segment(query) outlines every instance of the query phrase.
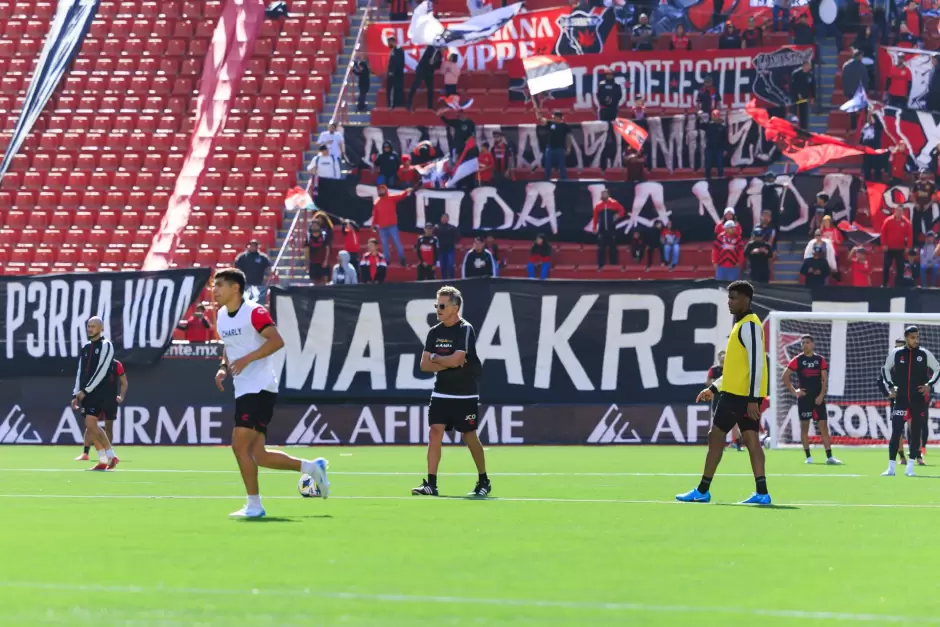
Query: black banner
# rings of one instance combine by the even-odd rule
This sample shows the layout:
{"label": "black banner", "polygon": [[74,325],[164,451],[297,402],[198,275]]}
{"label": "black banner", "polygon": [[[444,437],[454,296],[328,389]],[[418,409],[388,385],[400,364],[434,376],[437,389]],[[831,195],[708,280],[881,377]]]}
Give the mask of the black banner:
{"label": "black banner", "polygon": [[[694,115],[679,115],[670,117],[650,117],[640,123],[648,132],[649,165],[654,169],[689,168],[702,175],[704,166],[705,132],[698,130]],[[398,154],[409,154],[419,142],[429,140],[444,154],[450,154],[450,144],[446,126],[357,127],[350,126],[343,129],[346,154],[353,165],[371,167],[371,159],[381,150],[384,141],[390,141]],[[625,146],[620,136],[610,132],[607,122],[586,122],[571,125],[573,144],[567,155],[567,167],[572,168],[606,168],[613,158],[612,167],[624,167],[622,157]],[[765,167],[780,156],[777,146],[765,138],[762,130],[744,111],[734,110],[729,114],[726,167]],[[493,143],[493,132],[501,131],[515,151],[517,168],[542,166],[546,138],[534,123],[516,126],[482,125],[477,126],[477,141]]]}
{"label": "black banner", "polygon": [[31,377],[69,373],[74,376],[77,355],[87,338],[85,324],[91,316],[100,316],[104,322],[104,335],[114,343],[117,358],[127,365],[156,363],[171,343],[173,331],[183,314],[198,297],[211,274],[207,267],[146,273],[134,272],[5,277],[0,278],[0,307],[4,313],[3,333],[0,337],[0,378]]}
{"label": "black banner", "polygon": [[[408,231],[419,231],[427,220],[436,224],[444,211],[464,235],[485,231],[497,232],[499,237],[531,239],[539,232],[546,233],[555,241],[592,241],[592,209],[600,200],[600,194],[605,189],[624,206],[628,215],[617,224],[624,234],[640,227],[650,227],[656,219],[670,219],[681,232],[683,241],[713,241],[715,228],[726,207],[733,207],[747,234],[760,215],[762,207],[761,190],[766,183],[760,178],[741,177],[706,181],[650,181],[638,183],[614,183],[597,181],[543,182],[508,182],[479,187],[470,191],[421,189],[398,204],[399,227]],[[781,232],[806,233],[817,193],[824,191],[843,203],[843,209],[834,212],[834,220],[853,217],[859,188],[857,178],[846,174],[831,174],[824,176],[777,176],[778,194],[782,201]],[[371,218],[376,186],[357,183],[353,180],[330,180],[320,179],[317,206],[331,213],[366,224]]]}
{"label": "black banner", "polygon": [[[566,404],[667,404],[696,396],[718,351],[724,349],[732,323],[725,291],[715,281],[551,281],[545,282],[508,279],[456,281],[464,296],[463,316],[475,326],[479,354],[485,365],[480,396],[486,403],[507,404],[555,403]],[[417,368],[428,328],[436,323],[433,304],[438,283],[274,289],[272,310],[286,344],[280,398],[302,403],[395,402],[419,403],[428,399],[434,378]],[[813,293],[802,286],[759,286],[754,309],[763,319],[770,310],[823,311],[851,306],[850,311],[936,311],[940,298],[928,291],[830,287]],[[881,398],[874,385],[879,364],[863,363],[857,371],[871,370],[869,398]],[[873,359],[860,353],[848,358]],[[820,338],[819,349],[830,345]]]}

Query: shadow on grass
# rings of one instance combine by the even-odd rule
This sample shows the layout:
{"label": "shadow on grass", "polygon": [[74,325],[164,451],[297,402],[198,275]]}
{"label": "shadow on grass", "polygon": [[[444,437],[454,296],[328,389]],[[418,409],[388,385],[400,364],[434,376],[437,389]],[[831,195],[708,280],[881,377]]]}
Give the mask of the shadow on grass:
{"label": "shadow on grass", "polygon": [[712,505],[723,507],[734,507],[743,509],[766,510],[799,510],[802,508],[795,506],[782,504],[760,505],[747,505],[736,503],[713,503]]}
{"label": "shadow on grass", "polygon": [[260,518],[236,518],[235,520],[241,523],[249,524],[262,523],[290,523],[299,522],[305,519],[332,519],[334,516],[327,514],[309,515],[287,516],[267,516]]}

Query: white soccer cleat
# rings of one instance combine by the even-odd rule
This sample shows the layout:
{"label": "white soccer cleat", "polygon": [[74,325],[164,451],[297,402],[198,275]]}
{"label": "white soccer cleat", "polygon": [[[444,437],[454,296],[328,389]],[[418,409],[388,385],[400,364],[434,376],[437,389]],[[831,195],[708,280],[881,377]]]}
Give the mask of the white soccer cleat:
{"label": "white soccer cleat", "polygon": [[315,485],[320,497],[324,499],[328,499],[330,488],[330,483],[327,476],[328,461],[321,457],[314,460],[314,468],[313,477]]}
{"label": "white soccer cleat", "polygon": [[905,471],[905,476],[910,477],[916,477],[917,475],[912,468],[907,468]]}
{"label": "white soccer cleat", "polygon": [[267,514],[262,506],[258,506],[253,507],[247,504],[239,510],[230,514],[230,517],[237,518],[261,518]]}
{"label": "white soccer cleat", "polygon": [[892,477],[896,475],[895,469],[891,468],[890,468],[880,474],[882,475],[880,476],[887,477]]}
{"label": "white soccer cleat", "polygon": [[804,463],[807,464],[812,464],[813,462],[813,460],[811,456],[806,458]]}
{"label": "white soccer cleat", "polygon": [[828,465],[842,465],[843,463],[842,461],[836,458],[832,457],[828,458],[825,463]]}

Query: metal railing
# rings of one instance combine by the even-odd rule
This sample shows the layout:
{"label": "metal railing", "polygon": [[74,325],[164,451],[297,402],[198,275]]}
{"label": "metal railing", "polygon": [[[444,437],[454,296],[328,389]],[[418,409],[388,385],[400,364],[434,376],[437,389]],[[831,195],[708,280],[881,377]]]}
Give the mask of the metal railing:
{"label": "metal railing", "polygon": [[329,123],[336,123],[342,125],[348,121],[348,106],[346,96],[349,85],[353,67],[356,57],[362,45],[363,35],[368,25],[373,9],[373,0],[370,0],[365,8],[349,61],[344,75],[343,80],[331,118]]}

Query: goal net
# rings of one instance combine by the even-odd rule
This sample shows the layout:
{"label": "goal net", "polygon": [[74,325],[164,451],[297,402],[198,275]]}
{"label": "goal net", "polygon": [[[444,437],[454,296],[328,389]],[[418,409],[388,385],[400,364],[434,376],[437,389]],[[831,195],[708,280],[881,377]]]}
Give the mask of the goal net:
{"label": "goal net", "polygon": [[[764,416],[773,447],[800,444],[800,431],[796,398],[787,390],[782,377],[791,359],[801,353],[801,337],[805,334],[813,335],[816,353],[827,359],[829,369],[826,399],[829,428],[834,442],[843,445],[865,445],[886,444],[890,436],[889,402],[877,383],[889,351],[894,348],[896,339],[903,339],[903,329],[910,324],[918,325],[921,346],[940,357],[940,314],[809,313],[775,311],[770,313],[766,326],[768,340],[770,404]],[[931,394],[928,442],[940,442],[940,409],[935,409],[938,389]],[[810,425],[811,442],[820,442],[814,425]],[[793,385],[799,387],[795,375]]]}

